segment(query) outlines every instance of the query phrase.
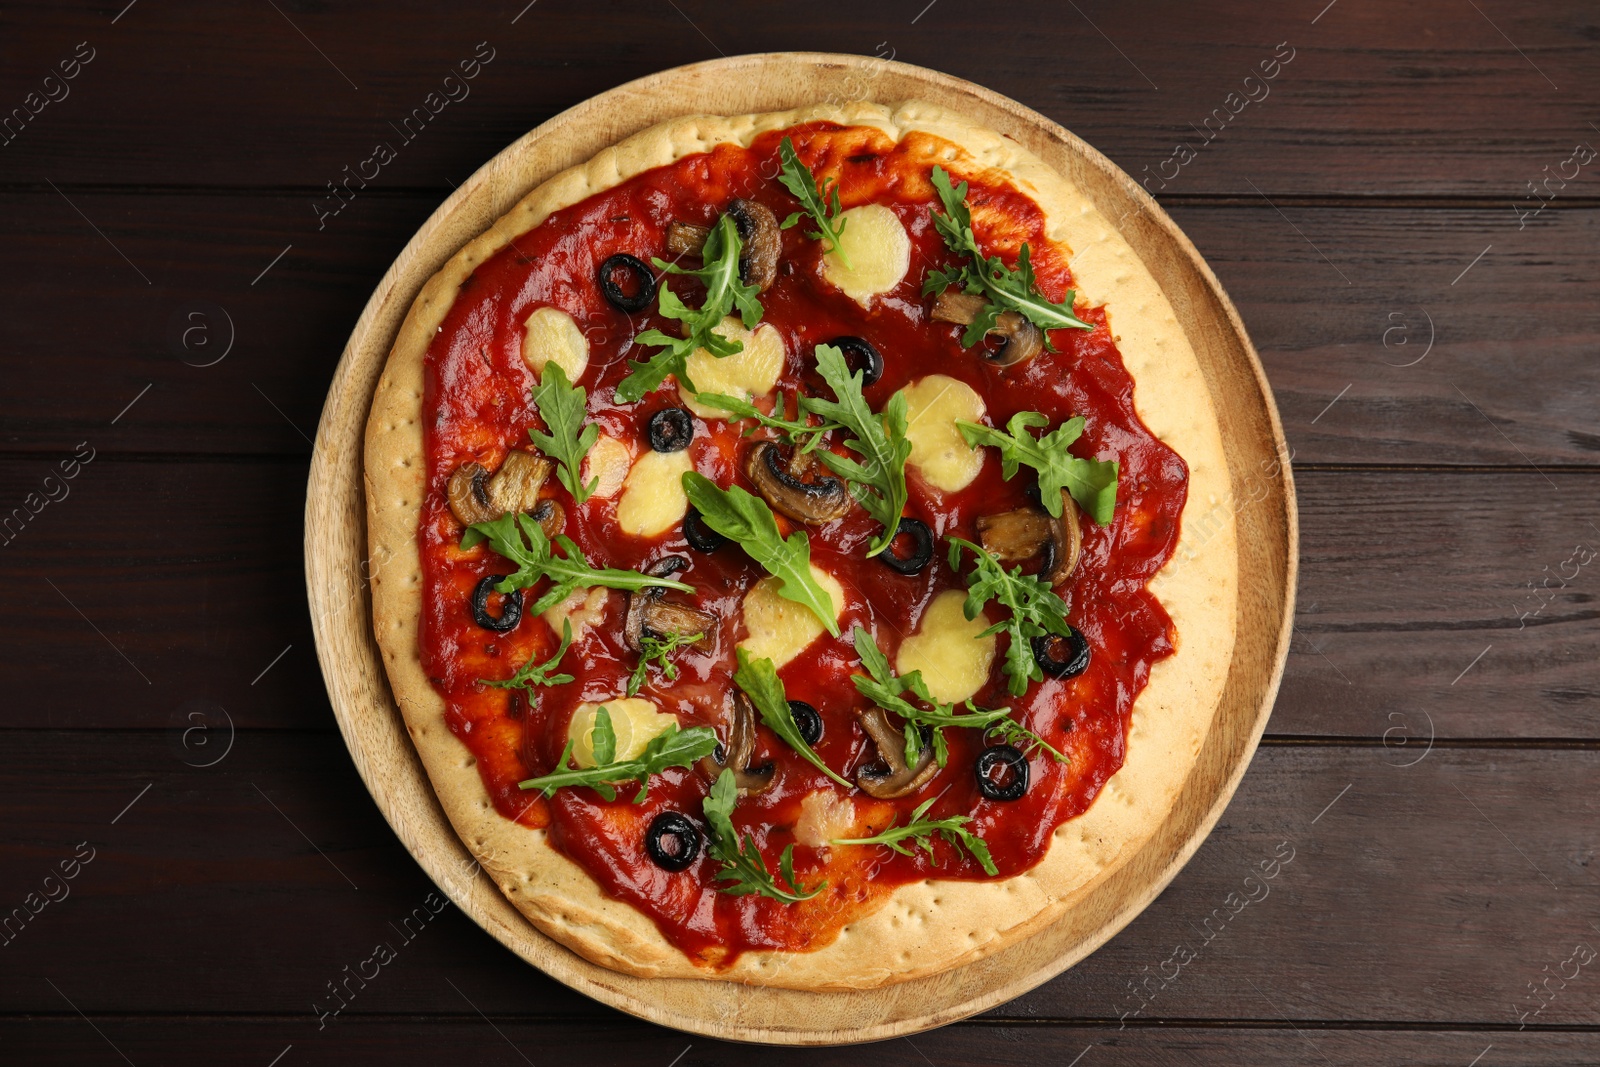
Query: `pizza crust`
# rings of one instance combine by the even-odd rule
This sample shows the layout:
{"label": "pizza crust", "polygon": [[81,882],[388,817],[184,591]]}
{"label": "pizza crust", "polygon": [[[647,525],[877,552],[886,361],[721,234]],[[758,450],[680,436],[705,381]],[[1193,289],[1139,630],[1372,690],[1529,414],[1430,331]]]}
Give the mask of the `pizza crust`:
{"label": "pizza crust", "polygon": [[[713,979],[818,991],[869,988],[931,975],[987,957],[1052,922],[1135,853],[1165,819],[1190,772],[1218,704],[1233,648],[1238,574],[1228,475],[1218,424],[1198,362],[1168,301],[1131,248],[1077,188],[1015,142],[938,106],[912,100],[898,105],[824,105],[763,115],[684,117],[652,127],[547,180],[447,262],[423,288],[401,327],[373,399],[364,450],[374,627],[395,696],[439,799],[458,834],[514,905],[541,931],[594,963],[638,976]],[[1126,367],[1136,381],[1135,406],[1148,429],[1184,457],[1191,475],[1184,515],[1222,514],[1221,524],[1203,533],[1186,521],[1172,560],[1150,585],[1174,621],[1178,651],[1155,666],[1133,709],[1125,763],[1083,815],[1062,824],[1042,861],[1016,878],[986,882],[928,880],[898,887],[878,910],[845,926],[831,944],[807,953],[749,952],[717,972],[694,966],[639,910],[605,895],[587,873],[548,844],[544,830],[529,830],[495,811],[471,755],[444,723],[445,703],[426,678],[417,651],[422,588],[417,536],[426,472],[421,416],[425,351],[464,280],[479,264],[553,213],[637,175],[724,143],[748,146],[759,133],[819,120],[878,128],[895,141],[916,130],[949,140],[949,161],[964,153],[1026,192],[1046,213],[1049,238],[1073,250],[1071,265],[1081,296],[1091,305],[1104,305]]]}

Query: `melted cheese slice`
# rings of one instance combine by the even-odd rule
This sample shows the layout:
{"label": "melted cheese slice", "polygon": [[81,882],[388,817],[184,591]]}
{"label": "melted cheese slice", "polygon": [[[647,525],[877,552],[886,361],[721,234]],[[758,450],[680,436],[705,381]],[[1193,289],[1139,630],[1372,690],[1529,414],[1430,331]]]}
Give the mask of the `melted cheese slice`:
{"label": "melted cheese slice", "polygon": [[882,205],[868,204],[843,212],[840,217],[846,222],[840,238],[841,249],[850,264],[847,268],[836,252],[825,253],[823,268],[825,278],[862,306],[868,306],[873,298],[894,289],[905,276],[910,266],[911,241],[903,225],[893,211]]}
{"label": "melted cheese slice", "polygon": [[585,485],[592,481],[598,482],[591,496],[606,499],[615,495],[622,486],[629,472],[632,458],[628,448],[620,441],[602,434],[585,458],[582,475]]}
{"label": "melted cheese slice", "polygon": [[917,467],[925,481],[940,491],[953,492],[969,486],[983,469],[983,451],[968,446],[956,425],[957,421],[980,422],[987,410],[983,400],[970,386],[952,377],[936,374],[919,379],[903,390],[907,400],[907,435],[912,447],[907,463]]}
{"label": "melted cheese slice", "polygon": [[556,308],[545,306],[534,311],[526,321],[522,352],[525,363],[537,374],[541,374],[546,363],[553,360],[565,371],[569,381],[578,382],[588,365],[589,349],[587,339],[570,315]]}
{"label": "melted cheese slice", "polygon": [[[696,349],[686,360],[686,370],[698,391],[723,394],[747,399],[766,395],[772,390],[784,369],[786,350],[781,334],[770,324],[759,324],[754,331],[746,330],[738,316],[728,316],[715,332],[726,339],[742,343],[743,349],[733,355],[719,359],[703,348]],[[687,408],[703,418],[728,418],[728,412],[699,403],[688,389],[680,385],[680,395]]]}
{"label": "melted cheese slice", "polygon": [[605,608],[611,589],[597,586],[592,588],[577,588],[562,601],[548,608],[542,615],[557,636],[563,634],[563,622],[570,622],[574,641],[579,640],[587,628],[598,626],[604,616]]}
{"label": "melted cheese slice", "polygon": [[[780,668],[795,658],[826,629],[823,624],[809,608],[779,595],[780,581],[769,576],[756,583],[743,600],[743,616],[749,635],[738,644],[754,658],[767,658]],[[828,594],[833,604],[835,621],[841,613],[844,603],[844,589],[832,575],[812,564],[810,569],[813,577]]]}
{"label": "melted cheese slice", "polygon": [[670,453],[648,451],[636,461],[623,484],[621,497],[617,505],[616,516],[618,525],[624,532],[637,536],[654,536],[678,524],[687,513],[688,499],[682,484],[682,475],[693,468],[688,449]]}
{"label": "melted cheese slice", "polygon": [[614,759],[618,761],[633,759],[641,754],[651,739],[678,724],[674,716],[658,712],[654,704],[642,698],[619,697],[599,703],[583,703],[575,710],[569,724],[568,737],[573,743],[573,760],[580,768],[596,767],[593,740],[593,732],[599,707],[604,706],[610,715],[616,748]]}
{"label": "melted cheese slice", "polygon": [[896,670],[901,676],[919,670],[931,694],[939,702],[956,702],[969,699],[987,682],[995,654],[996,636],[978,637],[991,623],[981,611],[974,620],[966,620],[963,609],[965,592],[949,590],[938,595],[928,607],[918,632],[903,640],[897,655]]}
{"label": "melted cheese slice", "polygon": [[825,789],[811,792],[801,801],[801,813],[794,825],[794,835],[797,842],[810,847],[826,847],[833,839],[854,837],[856,817],[854,805],[850,800],[830,790]]}

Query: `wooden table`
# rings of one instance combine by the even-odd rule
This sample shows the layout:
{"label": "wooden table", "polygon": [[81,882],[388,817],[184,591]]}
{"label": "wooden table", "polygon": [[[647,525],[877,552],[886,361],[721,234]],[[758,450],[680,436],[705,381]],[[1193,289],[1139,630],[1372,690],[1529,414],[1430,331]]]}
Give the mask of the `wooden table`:
{"label": "wooden table", "polygon": [[[737,11],[699,2],[510,3],[464,13],[281,1],[195,7],[117,0],[0,13],[0,109],[23,108],[0,133],[0,328],[6,358],[0,422],[0,585],[7,605],[0,662],[0,917],[24,909],[0,935],[0,1061],[78,1064],[537,1063],[875,1063],[1547,1064],[1600,1062],[1600,876],[1595,872],[1600,690],[1600,182],[1600,29],[1592,9],[1548,0],[1158,4],[817,3]],[[1150,185],[1211,262],[1240,308],[1267,365],[1294,451],[1304,545],[1297,636],[1268,736],[1223,822],[1161,899],[1094,957],[1014,1003],[930,1035],[831,1053],[746,1050],[655,1028],[596,1005],[528,968],[449,907],[419,931],[398,929],[432,888],[371,804],[335,731],[314,656],[303,590],[300,527],[310,435],[344,338],[383,269],[451,187],[523,131],[596,92],[664,66],[778,48],[888,55],[979,81],[1059,120]],[[460,59],[487,59],[469,93],[401,129]],[[397,954],[336,1015],[329,991],[383,942]],[[397,155],[346,202],[329,192],[381,142]],[[1270,882],[1245,882],[1261,860],[1289,855]]]}

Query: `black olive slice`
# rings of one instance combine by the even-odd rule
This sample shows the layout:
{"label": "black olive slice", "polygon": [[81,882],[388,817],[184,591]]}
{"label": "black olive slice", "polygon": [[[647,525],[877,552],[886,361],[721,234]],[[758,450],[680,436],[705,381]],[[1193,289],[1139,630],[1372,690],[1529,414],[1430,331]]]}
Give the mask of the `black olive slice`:
{"label": "black olive slice", "polygon": [[471,595],[471,608],[474,620],[479,626],[494,632],[505,632],[513,629],[520,623],[523,612],[523,598],[519,589],[505,596],[501,615],[497,618],[488,612],[488,600],[496,585],[508,576],[500,574],[485,575],[476,585]]}
{"label": "black olive slice", "polygon": [[[650,267],[637,257],[624,253],[618,253],[605,260],[597,271],[597,280],[603,294],[612,305],[626,313],[635,313],[645,310],[654,304],[657,294],[657,283]],[[615,273],[625,271],[632,276],[637,290],[630,297],[615,278]]]}
{"label": "black olive slice", "polygon": [[1049,634],[1033,638],[1032,645],[1035,660],[1044,672],[1054,677],[1072,678],[1082,674],[1088,668],[1090,661],[1090,647],[1085,637],[1074,628],[1070,635],[1064,638]]}
{"label": "black olive slice", "polygon": [[860,370],[863,374],[863,386],[871,386],[881,378],[884,370],[884,361],[882,356],[874,346],[863,338],[855,336],[840,336],[826,343],[842,350],[847,368],[853,373]]}
{"label": "black olive slice", "polygon": [[896,539],[903,535],[910,538],[912,542],[911,550],[904,556],[897,556],[893,540],[878,558],[889,568],[903,575],[914,575],[920,573],[928,564],[932,557],[934,542],[931,530],[925,522],[909,517],[901,517],[896,532]]}
{"label": "black olive slice", "polygon": [[1029,766],[1026,758],[1021,751],[1011,745],[999,744],[984,749],[979,755],[975,764],[975,777],[981,793],[988,799],[1000,801],[1013,801],[1022,797],[1029,787]]}
{"label": "black olive slice", "polygon": [[692,548],[707,554],[715,552],[726,543],[727,539],[709,527],[697,509],[692,507],[687,510],[683,523],[683,531],[685,539]]}
{"label": "black olive slice", "polygon": [[647,434],[650,446],[654,451],[662,453],[674,453],[687,448],[693,438],[694,426],[690,413],[682,408],[673,407],[661,409],[650,416],[647,425]]}
{"label": "black olive slice", "polygon": [[809,745],[814,746],[819,743],[823,735],[823,721],[817,709],[805,701],[791,700],[787,705],[803,740]]}
{"label": "black olive slice", "polygon": [[645,836],[645,847],[650,858],[658,867],[671,872],[679,872],[690,866],[698,856],[702,846],[702,835],[693,822],[679,812],[665,811],[655,817],[650,823]]}

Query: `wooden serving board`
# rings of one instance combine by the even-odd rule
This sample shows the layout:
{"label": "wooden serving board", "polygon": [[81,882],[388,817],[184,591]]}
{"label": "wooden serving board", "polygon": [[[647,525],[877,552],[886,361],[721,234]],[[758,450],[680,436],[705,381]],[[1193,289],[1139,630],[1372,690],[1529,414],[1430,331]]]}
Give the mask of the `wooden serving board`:
{"label": "wooden serving board", "polygon": [[[381,811],[418,862],[464,912],[519,956],[571,987],[614,1007],[665,1026],[723,1039],[798,1045],[864,1042],[914,1033],[963,1018],[1013,999],[1082,959],[1121,929],[1159,894],[1201,843],[1234,793],[1269,715],[1287,654],[1296,574],[1297,521],[1291,474],[1264,475],[1288,453],[1264,374],[1235,309],[1196,250],[1154,201],[1100,154],[1049,119],[979,86],[922,68],[856,56],[815,53],[775,53],[722,59],[669,70],[613,89],[551,119],[492,158],[428,219],[385,274],[356,325],[336,371],[319,426],[308,486],[305,544],[308,594],[321,664],[334,711],[357,768]],[[1121,231],[1161,284],[1200,359],[1221,420],[1237,512],[1239,565],[1238,638],[1219,711],[1190,776],[1166,822],[1138,853],[1052,926],[988,958],[936,976],[871,991],[815,993],[702,980],[641,979],[595,966],[540,933],[481,875],[441,809],[393,700],[370,625],[361,449],[370,401],[398,328],[420,287],[453,254],[543,180],[644,128],[678,115],[777,111],[825,101],[899,101],[915,97],[951,108],[1016,139],[1074,182]]]}

